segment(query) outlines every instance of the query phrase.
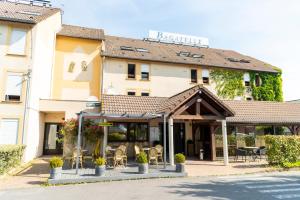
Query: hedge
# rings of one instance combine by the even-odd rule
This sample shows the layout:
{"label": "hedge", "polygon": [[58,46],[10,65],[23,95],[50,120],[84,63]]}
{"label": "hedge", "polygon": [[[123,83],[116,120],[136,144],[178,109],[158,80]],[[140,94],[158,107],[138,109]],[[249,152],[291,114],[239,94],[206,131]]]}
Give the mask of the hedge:
{"label": "hedge", "polygon": [[266,145],[267,149],[268,163],[272,165],[277,165],[284,166],[286,162],[287,163],[295,163],[299,161],[300,155],[300,137],[298,136],[275,136],[267,135],[269,136],[265,136]]}
{"label": "hedge", "polygon": [[6,172],[12,168],[20,164],[22,159],[23,154],[25,147],[24,145],[0,145],[0,174],[2,174]]}

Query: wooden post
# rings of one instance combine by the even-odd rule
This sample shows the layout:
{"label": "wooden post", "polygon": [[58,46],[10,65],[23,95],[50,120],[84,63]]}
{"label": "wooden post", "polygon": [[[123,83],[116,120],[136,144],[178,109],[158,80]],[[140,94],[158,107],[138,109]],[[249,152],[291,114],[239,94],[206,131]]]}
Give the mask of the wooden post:
{"label": "wooden post", "polygon": [[210,125],[212,126],[210,126],[211,138],[211,160],[214,161],[216,160],[216,148],[215,137],[215,133],[217,129],[217,126]]}

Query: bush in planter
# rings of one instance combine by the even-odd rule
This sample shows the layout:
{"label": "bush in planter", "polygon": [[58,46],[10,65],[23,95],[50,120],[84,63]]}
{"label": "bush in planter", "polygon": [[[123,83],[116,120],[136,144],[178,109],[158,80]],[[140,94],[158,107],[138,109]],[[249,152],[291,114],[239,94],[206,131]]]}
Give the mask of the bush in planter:
{"label": "bush in planter", "polygon": [[282,166],[285,168],[294,168],[298,167],[296,168],[300,167],[300,161],[299,161],[292,163],[288,162],[284,162]]}
{"label": "bush in planter", "polygon": [[50,160],[49,165],[50,163],[50,178],[53,179],[59,178],[61,176],[61,172],[63,164],[63,160],[59,157],[52,157]]}
{"label": "bush in planter", "polygon": [[95,169],[95,175],[98,176],[102,176],[104,175],[106,166],[105,167],[106,161],[106,159],[101,157],[97,158],[95,161],[95,166],[96,164]]}
{"label": "bush in planter", "polygon": [[144,152],[140,152],[140,153],[137,158],[137,162],[139,163],[139,173],[146,174],[144,173],[148,173],[148,161],[147,154]]}
{"label": "bush in planter", "polygon": [[24,145],[0,145],[0,174],[2,174],[6,172],[12,168],[15,167],[20,164],[23,156],[23,154],[25,147]]}
{"label": "bush in planter", "polygon": [[181,172],[181,173],[185,171],[184,165],[185,161],[185,156],[181,153],[179,153],[175,155],[176,171],[177,172]]}

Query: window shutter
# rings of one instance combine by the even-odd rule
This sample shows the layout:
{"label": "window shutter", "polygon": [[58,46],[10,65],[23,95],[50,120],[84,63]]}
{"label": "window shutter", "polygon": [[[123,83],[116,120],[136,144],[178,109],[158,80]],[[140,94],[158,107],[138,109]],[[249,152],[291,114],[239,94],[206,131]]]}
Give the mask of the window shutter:
{"label": "window shutter", "polygon": [[18,123],[19,123],[18,119],[2,119],[0,122],[0,144],[17,144],[18,126],[19,126]]}
{"label": "window shutter", "polygon": [[203,69],[202,72],[202,77],[210,78],[209,77],[209,70],[205,69]]}
{"label": "window shutter", "polygon": [[244,76],[244,81],[246,82],[250,82],[250,77],[249,73],[245,73]]}
{"label": "window shutter", "polygon": [[149,65],[147,64],[142,64],[141,67],[141,72],[144,72],[149,73]]}
{"label": "window shutter", "polygon": [[20,55],[24,55],[25,54],[26,42],[26,33],[28,33],[24,30],[18,29],[13,29],[13,30],[11,34],[9,50],[9,53],[14,54]]}
{"label": "window shutter", "polygon": [[7,78],[6,89],[6,95],[10,95],[21,96],[22,80],[22,76],[18,74],[9,74]]}

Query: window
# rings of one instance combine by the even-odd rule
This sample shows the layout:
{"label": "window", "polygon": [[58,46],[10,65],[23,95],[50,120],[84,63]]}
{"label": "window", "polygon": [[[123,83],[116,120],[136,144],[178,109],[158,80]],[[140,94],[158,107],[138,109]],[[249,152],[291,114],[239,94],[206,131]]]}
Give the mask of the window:
{"label": "window", "polygon": [[191,83],[197,83],[197,70],[195,69],[191,69]]}
{"label": "window", "polygon": [[127,123],[114,123],[113,126],[109,127],[108,130],[108,140],[111,141],[127,141]]}
{"label": "window", "polygon": [[147,64],[142,64],[141,67],[141,79],[144,80],[149,80],[149,65]]}
{"label": "window", "polygon": [[22,75],[20,74],[8,74],[6,84],[5,100],[8,101],[20,101],[21,99],[22,81]]}
{"label": "window", "polygon": [[135,64],[128,64],[128,78],[131,79],[135,79],[135,68],[136,68]]}
{"label": "window", "polygon": [[257,87],[261,86],[261,80],[258,74],[256,74],[255,77],[255,86]]}
{"label": "window", "polygon": [[245,73],[244,76],[244,80],[245,86],[250,86],[250,77],[249,73]]}
{"label": "window", "polygon": [[26,43],[26,31],[21,29],[13,29],[11,35],[8,53],[11,54],[21,55],[25,55]]}
{"label": "window", "polygon": [[205,84],[209,84],[209,70],[205,69],[203,69],[202,72],[202,82]]}
{"label": "window", "polygon": [[0,144],[17,144],[17,140],[18,132],[19,123],[18,119],[2,119],[0,122]]}
{"label": "window", "polygon": [[113,126],[109,127],[108,134],[108,140],[109,142],[126,141],[134,142],[137,141],[143,142],[148,140],[149,132],[148,124],[146,123],[114,123]]}
{"label": "window", "polygon": [[135,96],[136,94],[137,93],[133,91],[129,91],[128,90],[127,95],[131,96]]}
{"label": "window", "polygon": [[142,91],[141,96],[149,96],[149,93],[147,92],[143,92]]}

